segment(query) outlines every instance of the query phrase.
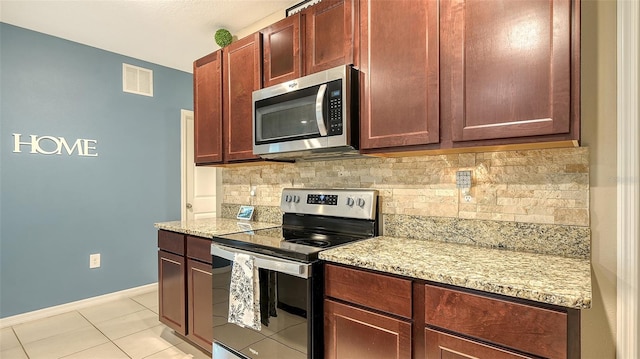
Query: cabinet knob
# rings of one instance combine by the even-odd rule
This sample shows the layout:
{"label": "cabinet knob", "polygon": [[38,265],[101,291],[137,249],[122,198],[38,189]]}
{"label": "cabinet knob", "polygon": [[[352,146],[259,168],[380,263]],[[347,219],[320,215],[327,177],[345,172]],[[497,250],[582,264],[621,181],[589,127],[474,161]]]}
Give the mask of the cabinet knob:
{"label": "cabinet knob", "polygon": [[187,203],[186,206],[187,209],[191,209],[192,208],[192,204],[191,203]]}

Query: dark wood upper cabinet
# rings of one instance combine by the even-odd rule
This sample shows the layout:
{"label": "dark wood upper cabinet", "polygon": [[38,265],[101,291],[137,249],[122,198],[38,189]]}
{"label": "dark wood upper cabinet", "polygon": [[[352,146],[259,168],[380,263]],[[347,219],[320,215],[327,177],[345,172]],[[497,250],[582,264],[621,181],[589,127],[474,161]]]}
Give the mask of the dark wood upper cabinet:
{"label": "dark wood upper cabinet", "polygon": [[220,50],[195,61],[193,65],[194,101],[194,158],[196,164],[219,163],[223,161],[222,152],[222,142],[221,138],[222,132],[222,51]]}
{"label": "dark wood upper cabinet", "polygon": [[261,31],[264,41],[263,49],[264,79],[263,86],[267,87],[280,83],[296,79],[303,76],[342,65],[357,65],[357,39],[359,34],[357,30],[358,16],[355,0],[326,0],[309,7],[300,12],[279,21]]}
{"label": "dark wood upper cabinet", "polygon": [[403,155],[410,152],[486,146],[521,145],[532,147],[576,145],[580,138],[580,0],[324,0],[222,49],[194,62],[195,164],[223,164],[257,160],[252,151],[252,118],[251,95],[253,91],[341,65],[353,65],[360,71],[359,82],[360,152],[367,154]]}
{"label": "dark wood upper cabinet", "polygon": [[339,66],[353,64],[356,58],[357,44],[356,38],[358,34],[357,27],[358,22],[357,9],[354,5],[355,0],[325,0],[306,9],[302,12],[302,20],[305,30],[304,42],[305,44],[303,57],[305,62],[304,74],[306,75]]}
{"label": "dark wood upper cabinet", "polygon": [[441,77],[442,81],[441,114],[444,120],[451,123],[451,138],[452,142],[554,135],[542,139],[579,139],[579,1],[563,0],[526,0],[520,1],[498,0],[489,2],[482,0],[441,0]]}
{"label": "dark wood upper cabinet", "polygon": [[222,136],[224,145],[224,159],[225,163],[237,161],[260,159],[253,154],[252,123],[252,92],[261,88],[261,64],[262,60],[261,53],[261,34],[257,33],[232,43],[223,49],[224,57],[224,63],[223,80],[224,88],[222,96],[223,100],[223,123],[224,135]]}
{"label": "dark wood upper cabinet", "polygon": [[439,67],[438,2],[429,0],[402,0],[392,1],[358,0],[360,19],[360,88],[361,150],[397,148],[407,146],[435,144],[439,143]]}
{"label": "dark wood upper cabinet", "polygon": [[264,41],[263,49],[264,67],[264,87],[268,87],[280,83],[292,80],[301,77],[302,72],[301,43],[301,15],[298,13],[281,20],[261,31]]}

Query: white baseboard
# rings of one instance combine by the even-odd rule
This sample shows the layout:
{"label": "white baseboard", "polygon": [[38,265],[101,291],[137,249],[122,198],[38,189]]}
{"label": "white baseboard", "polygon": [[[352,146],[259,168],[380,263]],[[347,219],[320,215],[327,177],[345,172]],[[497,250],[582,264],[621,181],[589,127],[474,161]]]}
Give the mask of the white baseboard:
{"label": "white baseboard", "polygon": [[81,300],[33,311],[4,318],[0,318],[0,329],[30,321],[44,318],[100,304],[114,300],[131,297],[147,293],[157,289],[157,283],[149,284],[124,290]]}

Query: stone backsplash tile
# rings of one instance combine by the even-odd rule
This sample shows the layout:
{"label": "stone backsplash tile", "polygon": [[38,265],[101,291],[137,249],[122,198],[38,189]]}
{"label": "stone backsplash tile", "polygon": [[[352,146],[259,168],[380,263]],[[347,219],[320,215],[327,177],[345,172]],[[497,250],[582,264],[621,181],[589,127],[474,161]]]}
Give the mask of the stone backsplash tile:
{"label": "stone backsplash tile", "polygon": [[[375,188],[380,191],[381,210],[382,214],[471,219],[589,227],[589,173],[588,148],[572,148],[454,154],[392,158],[380,158],[374,157],[343,160],[308,162],[289,164],[277,163],[244,167],[232,167],[223,169],[223,203],[236,205],[249,204],[259,207],[279,207],[281,189],[287,187]],[[471,202],[466,202],[455,184],[455,173],[459,170],[472,170]],[[249,193],[251,186],[256,186],[256,197],[251,197]]]}
{"label": "stone backsplash tile", "polygon": [[[254,210],[254,214],[252,220],[258,222],[282,224],[282,212],[279,207],[267,206],[255,206]],[[240,206],[239,204],[231,204],[223,203],[221,207],[221,218],[235,219],[239,210]]]}

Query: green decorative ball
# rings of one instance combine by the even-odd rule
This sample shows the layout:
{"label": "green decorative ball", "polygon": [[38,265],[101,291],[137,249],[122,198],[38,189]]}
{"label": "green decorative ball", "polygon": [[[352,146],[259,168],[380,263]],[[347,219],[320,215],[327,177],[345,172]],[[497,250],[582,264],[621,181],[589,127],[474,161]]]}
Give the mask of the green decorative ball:
{"label": "green decorative ball", "polygon": [[228,30],[224,29],[220,29],[216,31],[215,36],[215,41],[221,48],[231,44],[232,40],[232,36],[231,34]]}

